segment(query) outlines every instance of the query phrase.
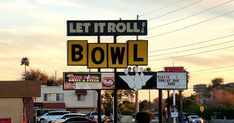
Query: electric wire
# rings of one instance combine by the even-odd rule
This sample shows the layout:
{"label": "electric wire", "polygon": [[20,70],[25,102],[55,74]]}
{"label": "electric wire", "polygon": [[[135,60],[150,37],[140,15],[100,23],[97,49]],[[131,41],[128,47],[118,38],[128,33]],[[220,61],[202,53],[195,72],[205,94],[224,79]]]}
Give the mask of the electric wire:
{"label": "electric wire", "polygon": [[175,32],[185,29],[186,29],[190,27],[198,25],[203,23],[208,22],[210,21],[218,18],[229,14],[234,12],[234,11],[230,11],[230,12],[225,13],[221,15],[217,16],[214,17],[203,21],[201,21],[197,23],[192,24],[181,28],[170,31],[156,35],[151,36],[147,38],[144,39],[148,39],[156,37],[161,36]]}
{"label": "electric wire", "polygon": [[184,0],[178,0],[176,1],[175,1],[166,5],[162,7],[148,12],[143,14],[139,15],[139,17],[142,17],[150,14],[163,9],[171,6],[179,3],[183,1]]}
{"label": "electric wire", "polygon": [[192,3],[177,9],[171,11],[167,13],[154,17],[148,20],[151,21],[152,21],[152,20],[160,18],[168,15],[176,12],[184,9],[196,4],[204,0],[199,0],[197,1]]}
{"label": "electric wire", "polygon": [[230,71],[234,70],[234,68],[225,68],[227,69],[218,70],[214,70],[216,69],[212,70],[203,72],[195,73],[192,74],[193,76],[203,74],[205,73],[208,74],[220,72],[226,71]]}
{"label": "electric wire", "polygon": [[184,17],[180,19],[169,22],[161,25],[150,28],[148,29],[150,30],[154,29],[168,25],[170,25],[170,24],[178,22],[192,17],[200,14],[204,13],[213,9],[215,9],[226,4],[233,2],[234,0],[231,0],[223,3],[210,8],[199,12],[188,16]]}
{"label": "electric wire", "polygon": [[215,46],[219,45],[233,42],[234,40],[230,40],[228,41],[227,41],[219,43],[208,45],[194,48],[183,50],[172,52],[161,54],[155,55],[151,55],[148,57],[158,56],[162,56],[170,54],[174,54],[184,52],[195,50],[201,49],[213,46]]}
{"label": "electric wire", "polygon": [[227,35],[215,38],[211,39],[198,42],[184,45],[174,47],[157,50],[151,51],[149,52],[158,52],[168,50],[178,49],[178,48],[190,46],[200,44],[214,41],[225,38],[229,37],[234,36],[234,34],[229,34],[231,35]]}
{"label": "electric wire", "polygon": [[178,58],[188,56],[200,54],[211,52],[212,52],[225,49],[233,48],[234,46],[229,46],[227,47],[219,48],[211,50],[204,51],[195,53],[188,54],[177,56],[168,57],[164,58],[156,59],[150,60],[152,61],[165,60],[165,59]]}
{"label": "electric wire", "polygon": [[227,68],[234,67],[234,65],[230,65],[228,66],[222,66],[213,68],[205,69],[198,70],[194,71],[190,71],[194,73],[199,72],[207,71],[219,69]]}

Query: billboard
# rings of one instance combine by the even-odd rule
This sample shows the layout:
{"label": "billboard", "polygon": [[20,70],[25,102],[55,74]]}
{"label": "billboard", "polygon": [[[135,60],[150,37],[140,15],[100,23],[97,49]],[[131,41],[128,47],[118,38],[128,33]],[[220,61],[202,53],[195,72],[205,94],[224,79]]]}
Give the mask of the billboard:
{"label": "billboard", "polygon": [[67,65],[74,66],[87,65],[89,69],[90,68],[127,68],[128,65],[147,65],[148,63],[148,41],[146,40],[130,40],[126,43],[89,43],[85,40],[68,40],[67,45]]}
{"label": "billboard", "polygon": [[110,36],[129,35],[147,35],[147,20],[92,20],[94,21],[86,20],[79,20],[81,21],[73,20],[68,20],[67,23],[67,36]]}
{"label": "billboard", "polygon": [[185,72],[157,72],[157,89],[169,89],[174,90],[187,89],[187,73]]}
{"label": "billboard", "polygon": [[98,89],[114,89],[115,81],[114,73],[109,73],[91,72],[64,72],[64,90],[68,90],[83,89],[95,90]]}
{"label": "billboard", "polygon": [[116,83],[115,88],[118,89],[135,89],[133,90],[142,89],[151,89],[156,88],[156,72],[130,72],[126,71],[124,72],[116,72],[115,77]]}

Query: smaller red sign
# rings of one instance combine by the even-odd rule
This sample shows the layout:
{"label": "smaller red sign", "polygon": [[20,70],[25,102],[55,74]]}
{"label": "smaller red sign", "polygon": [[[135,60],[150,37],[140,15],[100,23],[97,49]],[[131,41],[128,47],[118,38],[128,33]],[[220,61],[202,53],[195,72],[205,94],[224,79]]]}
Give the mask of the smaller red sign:
{"label": "smaller red sign", "polygon": [[184,72],[184,67],[164,67],[164,71],[167,72]]}

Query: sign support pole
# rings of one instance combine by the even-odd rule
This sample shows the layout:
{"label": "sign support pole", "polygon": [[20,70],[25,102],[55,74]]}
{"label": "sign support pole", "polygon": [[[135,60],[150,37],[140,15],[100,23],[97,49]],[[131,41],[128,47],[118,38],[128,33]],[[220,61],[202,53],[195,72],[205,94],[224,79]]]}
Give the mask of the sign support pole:
{"label": "sign support pole", "polygon": [[[135,93],[135,115],[138,111],[139,113],[139,108],[138,95],[138,90],[136,88]],[[139,19],[139,15],[137,15],[137,22]],[[136,37],[136,40],[138,40],[138,34]],[[136,67],[137,67],[137,66],[136,65]],[[130,72],[130,71],[129,70],[129,72]]]}
{"label": "sign support pole", "polygon": [[[101,90],[97,90],[98,96],[98,100],[97,104],[98,106],[98,123],[99,123],[103,122],[101,120]],[[98,38],[98,43],[100,43],[100,36],[96,37]],[[102,69],[98,68],[98,72],[101,72],[101,70]]]}
{"label": "sign support pole", "polygon": [[[113,113],[114,117],[114,123],[117,123],[118,119],[118,108],[117,110],[118,106],[117,108],[118,104],[118,101],[117,90],[115,87],[114,92],[114,110],[113,108],[114,112],[114,115]],[[117,36],[114,36],[114,43],[117,43]],[[116,67],[115,69],[114,67],[114,73],[118,72],[117,71]]]}
{"label": "sign support pole", "polygon": [[162,108],[162,89],[157,90],[160,92],[158,93],[159,99],[159,103],[158,101],[159,105],[158,103],[159,113],[159,123],[163,123],[162,120],[162,113],[163,115]]}
{"label": "sign support pole", "polygon": [[[175,90],[173,90],[173,108],[175,108],[176,104],[176,99]],[[173,117],[173,123],[176,123],[176,119],[177,118]]]}

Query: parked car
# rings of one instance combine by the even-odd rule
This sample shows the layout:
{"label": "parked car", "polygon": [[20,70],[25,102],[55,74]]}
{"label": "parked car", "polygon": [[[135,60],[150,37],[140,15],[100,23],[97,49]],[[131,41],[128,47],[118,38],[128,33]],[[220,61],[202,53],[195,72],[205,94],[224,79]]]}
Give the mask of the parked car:
{"label": "parked car", "polygon": [[71,113],[68,111],[50,111],[48,112],[43,114],[37,118],[37,121],[40,123],[52,123],[52,121],[53,121],[60,118],[65,114]]}
{"label": "parked car", "polygon": [[97,123],[97,121],[92,120],[86,117],[71,117],[65,120],[66,121],[58,122],[59,123]]}
{"label": "parked car", "polygon": [[[157,123],[158,121],[158,112],[156,112],[152,115],[151,120],[150,122],[153,123]],[[135,123],[136,121],[136,114],[133,114],[132,117],[132,122]]]}
{"label": "parked car", "polygon": [[197,115],[190,115],[186,117],[188,117],[187,120],[188,118],[188,123],[204,123],[202,118]]}
{"label": "parked car", "polygon": [[[98,112],[90,112],[88,116],[89,118],[93,120],[98,121]],[[103,122],[104,121],[104,117],[105,117],[102,113],[101,116],[101,121]]]}
{"label": "parked car", "polygon": [[77,113],[68,113],[70,114],[65,114],[60,118],[52,122],[53,123],[60,123],[71,117],[82,117],[89,118],[85,115],[87,114]]}

